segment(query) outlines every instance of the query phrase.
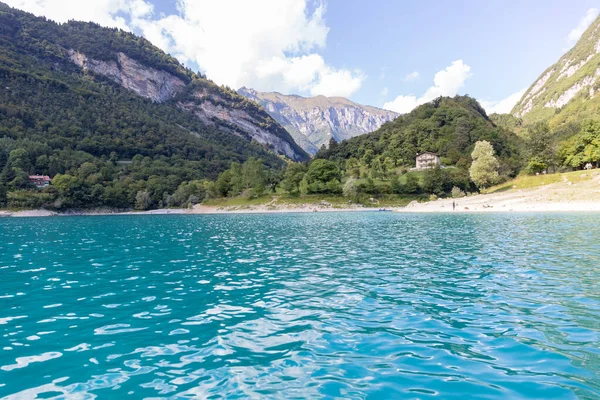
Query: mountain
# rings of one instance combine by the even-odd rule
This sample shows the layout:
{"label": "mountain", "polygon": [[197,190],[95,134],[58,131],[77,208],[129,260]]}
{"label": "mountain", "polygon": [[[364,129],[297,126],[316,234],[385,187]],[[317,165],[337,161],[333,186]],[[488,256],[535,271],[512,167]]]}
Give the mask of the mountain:
{"label": "mountain", "polygon": [[258,105],[227,88],[219,87],[204,77],[194,73],[144,39],[117,29],[103,28],[96,24],[71,21],[65,24],[58,24],[9,7],[0,2],[0,125],[0,137],[41,142],[52,150],[72,149],[84,151],[96,157],[109,157],[113,151],[119,159],[129,159],[135,155],[177,157],[198,161],[202,168],[202,175],[214,177],[233,161],[243,161],[253,156],[262,158],[271,165],[281,165],[282,161],[271,152],[299,162],[310,157],[295,143],[290,134]]}
{"label": "mountain", "polygon": [[584,119],[600,116],[600,63],[600,16],[591,24],[578,41],[575,46],[560,58],[558,62],[546,69],[525,93],[521,99],[515,106],[511,112],[514,116],[521,119],[525,125],[546,120],[553,129],[565,124],[578,124]]}
{"label": "mountain", "polygon": [[456,166],[466,171],[471,163],[470,155],[477,141],[486,140],[492,144],[501,163],[501,173],[507,176],[515,175],[520,165],[518,150],[521,141],[514,133],[497,126],[489,119],[484,110],[475,99],[465,96],[455,96],[454,98],[442,97],[418,107],[411,112],[381,126],[377,131],[341,142],[331,149],[321,150],[314,157],[335,160],[345,160],[352,158],[368,163],[378,158],[383,162],[390,162],[398,165],[415,166],[415,154],[428,151],[437,153],[441,158],[443,164],[447,166]]}
{"label": "mountain", "polygon": [[331,97],[319,96],[308,98],[295,95],[284,95],[274,92],[261,92],[243,87],[237,92],[247,98],[256,102],[264,107],[270,115],[282,125],[305,151],[315,154],[322,145],[328,144],[332,137],[337,142],[377,130],[381,125],[397,117],[397,113],[368,106],[361,105],[341,97]]}

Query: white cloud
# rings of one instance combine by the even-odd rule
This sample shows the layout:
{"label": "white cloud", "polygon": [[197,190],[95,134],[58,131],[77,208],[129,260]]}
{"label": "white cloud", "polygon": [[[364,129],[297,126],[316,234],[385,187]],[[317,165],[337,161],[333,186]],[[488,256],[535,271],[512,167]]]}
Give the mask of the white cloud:
{"label": "white cloud", "polygon": [[574,44],[581,36],[589,26],[597,17],[599,14],[599,10],[596,8],[591,8],[587,10],[587,11],[585,16],[581,19],[576,27],[570,32],[568,36],[568,40],[570,44]]}
{"label": "white cloud", "polygon": [[317,80],[310,90],[311,95],[337,96],[348,97],[353,93],[360,88],[365,77],[360,71],[354,72],[347,70],[336,70],[326,66],[324,69],[320,69],[317,74]]}
{"label": "white cloud", "polygon": [[235,88],[247,86],[263,91],[302,92],[314,95],[349,96],[360,88],[365,77],[362,73],[345,69],[337,69],[327,63],[317,50],[324,48],[329,30],[324,21],[325,5],[319,4],[311,13],[307,9],[307,0],[265,0],[255,1],[223,0],[218,2],[207,0],[179,0],[180,15],[173,15],[155,20],[145,20],[135,21],[135,26],[140,29],[149,40],[185,62],[194,61],[213,81]]}
{"label": "white cloud", "polygon": [[412,81],[418,79],[420,74],[419,73],[418,71],[414,71],[408,74],[404,77],[404,80],[408,82],[408,81]]}
{"label": "white cloud", "polygon": [[428,88],[422,96],[418,97],[411,95],[407,96],[401,95],[397,96],[393,101],[384,103],[383,108],[400,113],[407,113],[419,105],[426,103],[440,96],[453,96],[457,94],[459,89],[463,87],[466,80],[471,76],[470,67],[461,60],[456,60],[443,70],[436,73],[434,77],[434,85]]}
{"label": "white cloud", "polygon": [[487,114],[497,113],[501,114],[505,113],[509,113],[517,102],[521,99],[526,90],[527,89],[523,89],[517,92],[516,92],[501,100],[497,101],[481,100],[479,101],[482,106],[486,111]]}
{"label": "white cloud", "polygon": [[419,98],[418,100],[416,96],[409,95],[411,96],[398,95],[393,101],[385,103],[382,108],[396,112],[402,114],[407,113],[413,110],[414,108],[423,103],[419,102]]}
{"label": "white cloud", "polygon": [[325,4],[319,3],[310,11],[307,5],[310,0],[257,0],[253,1],[237,0],[177,0],[179,14],[154,16],[152,4],[147,0],[5,0],[9,5],[62,22],[72,19],[96,22],[103,25],[141,32],[152,43],[186,63],[197,64],[204,73],[218,84],[225,84],[233,88],[248,86],[262,91],[275,90],[286,93],[298,91],[313,94],[349,96],[360,88],[366,76],[359,71],[347,69],[339,69],[326,63],[319,50],[325,47],[329,29],[324,20]]}
{"label": "white cloud", "polygon": [[104,26],[117,27],[123,29],[130,30],[125,19],[118,14],[126,14],[136,18],[140,18],[150,15],[153,10],[153,5],[145,0],[88,0],[84,1],[80,0],[3,0],[10,6],[30,12],[36,15],[43,15],[58,22],[66,22],[71,19],[85,21],[92,21],[100,24]]}

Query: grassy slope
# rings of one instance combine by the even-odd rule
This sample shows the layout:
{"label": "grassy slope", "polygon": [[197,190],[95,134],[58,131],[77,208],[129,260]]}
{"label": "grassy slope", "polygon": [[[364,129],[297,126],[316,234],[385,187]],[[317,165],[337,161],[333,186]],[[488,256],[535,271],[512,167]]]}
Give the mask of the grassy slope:
{"label": "grassy slope", "polygon": [[563,182],[570,182],[575,183],[589,180],[597,170],[590,171],[575,171],[571,172],[542,175],[542,174],[533,176],[525,175],[519,176],[512,180],[489,188],[482,193],[488,194],[504,192],[510,190],[519,190],[537,188],[556,183]]}
{"label": "grassy slope", "polygon": [[[350,204],[347,198],[342,196],[322,195],[308,195],[303,198],[298,196],[280,195],[266,195],[256,198],[248,199],[243,197],[212,199],[205,201],[202,205],[222,207],[232,207],[247,208],[253,206],[263,206],[267,205],[275,207],[278,206],[300,206],[304,205],[309,206],[313,205],[317,206],[324,202],[330,203],[333,208],[342,208],[346,207]],[[369,196],[365,196],[360,199],[358,203],[366,207],[400,207],[405,206],[414,200],[421,201],[426,200],[427,196],[417,195],[408,195],[404,196],[390,195],[382,195],[372,203]]]}

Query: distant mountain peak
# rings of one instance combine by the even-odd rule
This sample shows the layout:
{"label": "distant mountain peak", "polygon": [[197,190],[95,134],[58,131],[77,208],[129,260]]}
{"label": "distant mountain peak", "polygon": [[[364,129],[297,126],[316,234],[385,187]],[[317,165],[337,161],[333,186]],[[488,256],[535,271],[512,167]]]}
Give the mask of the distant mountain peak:
{"label": "distant mountain peak", "polygon": [[259,92],[251,88],[243,87],[238,90],[238,93],[262,105],[272,117],[285,127],[299,145],[307,152],[315,154],[322,145],[327,144],[331,138],[340,141],[377,130],[384,123],[396,118],[399,115],[393,112],[369,106],[364,106],[342,97],[329,97],[321,95],[312,97],[305,97],[298,95],[286,95],[276,92]]}

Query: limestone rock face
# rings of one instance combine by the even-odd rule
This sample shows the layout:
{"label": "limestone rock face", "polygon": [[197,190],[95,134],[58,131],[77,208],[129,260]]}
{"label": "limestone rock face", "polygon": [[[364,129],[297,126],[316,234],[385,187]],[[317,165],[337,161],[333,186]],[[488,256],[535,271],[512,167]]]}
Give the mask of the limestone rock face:
{"label": "limestone rock face", "polygon": [[[189,112],[209,126],[245,138],[249,141],[253,140],[268,147],[278,154],[283,155],[295,161],[305,161],[310,157],[294,141],[288,132],[274,120],[258,105],[234,92],[229,91],[203,79],[187,84],[181,79],[167,72],[147,67],[120,52],[116,61],[96,60],[72,49],[68,53],[71,60],[83,69],[105,77],[140,96],[159,103],[175,99],[179,108]],[[185,89],[191,95],[182,95]]]}
{"label": "limestone rock face", "polygon": [[373,107],[360,105],[344,98],[319,96],[309,98],[293,95],[284,95],[277,93],[265,93],[242,87],[238,92],[242,95],[262,105],[270,115],[288,130],[298,144],[309,153],[314,154],[323,144],[327,144],[331,138],[340,141],[377,130],[383,124],[396,118],[399,114]]}
{"label": "limestone rock face", "polygon": [[159,103],[169,100],[178,94],[185,88],[186,84],[179,78],[174,76],[167,72],[146,67],[129,57],[123,53],[119,53],[118,61],[101,61],[88,58],[86,55],[70,49],[69,53],[71,60],[85,70],[90,70],[98,74],[103,75],[117,83],[141,96],[152,100]]}
{"label": "limestone rock face", "polygon": [[263,123],[244,109],[236,106],[226,108],[227,100],[215,93],[205,90],[198,90],[193,93],[194,101],[184,101],[179,103],[180,108],[193,113],[206,124],[214,126],[220,129],[271,147],[276,152],[296,161],[303,161],[306,155],[299,153],[297,147],[292,145],[289,140],[285,140],[285,138],[275,134],[269,129],[262,127]]}
{"label": "limestone rock face", "polygon": [[584,33],[573,48],[565,54],[553,65],[546,69],[524,94],[511,112],[515,117],[520,118],[526,123],[533,123],[539,121],[547,121],[554,126],[570,122],[575,122],[592,117],[597,117],[596,112],[600,103],[600,99],[597,94],[600,84],[600,18],[597,18]]}

